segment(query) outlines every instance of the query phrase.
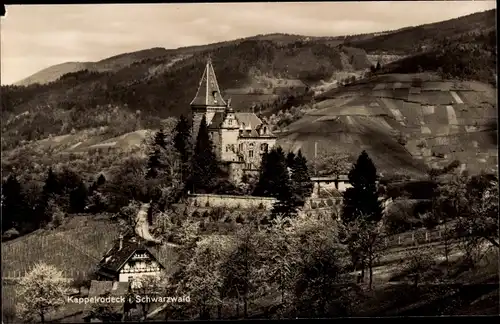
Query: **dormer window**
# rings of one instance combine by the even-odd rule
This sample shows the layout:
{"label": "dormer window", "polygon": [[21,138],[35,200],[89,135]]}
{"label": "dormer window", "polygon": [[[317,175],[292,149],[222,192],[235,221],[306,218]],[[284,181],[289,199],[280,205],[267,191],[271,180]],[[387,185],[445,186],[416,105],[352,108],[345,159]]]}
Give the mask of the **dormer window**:
{"label": "dormer window", "polygon": [[228,119],[228,125],[232,125],[232,119]]}

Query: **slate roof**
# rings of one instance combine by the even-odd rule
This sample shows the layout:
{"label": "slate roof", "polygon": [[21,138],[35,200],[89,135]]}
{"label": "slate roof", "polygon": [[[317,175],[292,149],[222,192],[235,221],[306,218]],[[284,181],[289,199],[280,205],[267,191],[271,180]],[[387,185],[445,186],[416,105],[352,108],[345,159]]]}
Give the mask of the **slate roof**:
{"label": "slate roof", "polygon": [[[107,295],[119,297],[120,296],[127,296],[129,288],[129,282],[106,281],[102,281],[92,280],[88,295],[89,298],[94,297],[107,296]],[[123,309],[124,303],[115,302],[108,305],[116,312],[121,312]],[[88,316],[94,304],[90,303],[85,304],[83,312],[84,316]]]}
{"label": "slate roof", "polygon": [[221,93],[214,70],[210,59],[206,62],[206,66],[198,87],[197,92],[194,99],[192,100],[191,105],[198,106],[225,106],[227,105],[223,98],[222,99]]}
{"label": "slate roof", "polygon": [[208,128],[211,129],[216,129],[220,128],[223,122],[225,117],[225,113],[223,112],[216,112]]}
{"label": "slate roof", "polygon": [[130,238],[124,238],[123,241],[122,247],[123,248],[119,249],[119,241],[108,251],[99,264],[99,267],[107,272],[106,270],[110,270],[113,272],[118,272],[121,268],[132,255],[136,252],[146,252],[152,255],[160,265],[162,267],[161,263],[157,259],[157,258],[152,251],[145,246],[141,241],[136,241]]}
{"label": "slate roof", "polygon": [[[275,137],[269,130],[267,135],[259,135],[258,131],[264,124],[258,116],[253,113],[235,113],[235,117],[240,125],[240,137]],[[221,127],[226,115],[224,112],[216,112],[209,126],[209,129],[218,129]]]}
{"label": "slate roof", "polygon": [[262,121],[256,114],[252,113],[235,113],[235,116],[238,121],[240,125],[240,137],[277,137],[271,133],[269,128],[267,135],[259,135],[258,130],[265,125]]}

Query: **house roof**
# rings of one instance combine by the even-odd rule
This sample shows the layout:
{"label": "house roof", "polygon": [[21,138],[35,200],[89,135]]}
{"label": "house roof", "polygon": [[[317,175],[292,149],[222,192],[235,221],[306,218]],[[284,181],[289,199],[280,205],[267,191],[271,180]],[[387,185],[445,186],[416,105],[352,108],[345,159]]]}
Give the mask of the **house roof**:
{"label": "house roof", "polygon": [[244,124],[244,128],[249,126],[253,129],[257,129],[255,128],[263,123],[262,122],[261,120],[258,116],[253,113],[250,113],[241,112],[237,113],[234,114],[236,118],[240,124]]}
{"label": "house roof", "polygon": [[206,66],[199,84],[195,97],[192,101],[190,105],[199,106],[222,106],[222,107],[227,105],[222,97],[221,93],[213,67],[210,59],[206,62]]}
{"label": "house roof", "polygon": [[99,268],[104,269],[105,273],[107,269],[114,272],[118,272],[128,260],[131,257],[137,252],[146,252],[150,254],[158,263],[162,267],[161,263],[157,259],[157,258],[152,251],[145,246],[142,242],[133,238],[124,238],[123,241],[122,247],[120,250],[119,240],[117,240],[116,244],[108,251],[99,264]]}
{"label": "house roof", "polygon": [[223,122],[225,118],[225,113],[223,112],[216,112],[213,117],[211,122],[208,128],[211,129],[219,129],[222,125]]}
{"label": "house roof", "polygon": [[259,129],[265,125],[262,121],[256,114],[252,113],[235,113],[235,116],[238,121],[240,125],[240,137],[277,137],[268,131],[268,133],[264,135],[259,134]]}
{"label": "house roof", "polygon": [[[97,297],[109,295],[118,297],[121,296],[125,296],[128,294],[129,286],[129,282],[106,281],[102,281],[92,280],[88,295],[88,297]],[[117,312],[121,311],[125,303],[115,302],[108,304],[112,309]],[[86,303],[83,312],[84,316],[88,316],[92,308],[93,303]]]}
{"label": "house roof", "polygon": [[[265,125],[259,117],[253,113],[235,113],[235,116],[240,126],[240,137],[276,137],[269,132],[265,135],[260,135],[258,131],[261,127]],[[226,116],[226,112],[216,112],[213,117],[209,126],[209,129],[219,129],[222,125]]]}

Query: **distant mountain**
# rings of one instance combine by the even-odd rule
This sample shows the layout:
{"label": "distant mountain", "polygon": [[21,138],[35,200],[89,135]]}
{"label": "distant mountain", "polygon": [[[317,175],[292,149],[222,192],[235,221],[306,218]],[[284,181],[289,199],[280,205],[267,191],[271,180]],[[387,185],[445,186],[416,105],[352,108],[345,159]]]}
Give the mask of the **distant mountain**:
{"label": "distant mountain", "polygon": [[153,48],[151,49],[117,55],[97,62],[68,62],[52,66],[42,70],[26,78],[15,83],[15,85],[21,86],[25,86],[37,83],[40,84],[46,84],[55,81],[63,75],[84,70],[100,72],[111,71],[116,71],[138,61],[149,58],[152,58],[164,55],[168,53],[166,49],[162,48]]}
{"label": "distant mountain", "polygon": [[445,21],[413,27],[408,27],[390,32],[386,32],[379,36],[371,37],[348,36],[345,40],[345,44],[350,46],[364,49],[369,53],[385,52],[385,53],[406,55],[426,50],[447,38],[452,40],[457,39],[466,34],[479,34],[492,31],[496,31],[496,9],[486,11],[472,14]]}

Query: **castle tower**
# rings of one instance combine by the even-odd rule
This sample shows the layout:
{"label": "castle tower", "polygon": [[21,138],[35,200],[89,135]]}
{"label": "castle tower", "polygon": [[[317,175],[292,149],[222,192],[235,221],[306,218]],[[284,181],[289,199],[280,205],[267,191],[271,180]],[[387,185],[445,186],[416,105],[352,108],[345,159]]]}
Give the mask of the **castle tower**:
{"label": "castle tower", "polygon": [[192,133],[196,138],[203,115],[205,115],[207,124],[209,126],[216,112],[224,112],[227,106],[226,102],[223,100],[212,64],[210,57],[207,61],[206,66],[198,87],[196,95],[190,104],[192,112],[193,122],[193,129]]}
{"label": "castle tower", "polygon": [[240,126],[230,102],[232,100],[228,99],[227,108],[225,113],[223,121],[220,127],[221,137],[221,160],[229,162],[230,161],[238,161],[238,153],[237,155],[238,146],[239,130]]}

